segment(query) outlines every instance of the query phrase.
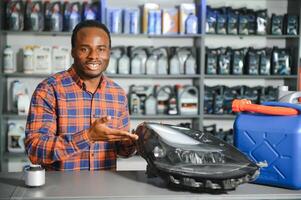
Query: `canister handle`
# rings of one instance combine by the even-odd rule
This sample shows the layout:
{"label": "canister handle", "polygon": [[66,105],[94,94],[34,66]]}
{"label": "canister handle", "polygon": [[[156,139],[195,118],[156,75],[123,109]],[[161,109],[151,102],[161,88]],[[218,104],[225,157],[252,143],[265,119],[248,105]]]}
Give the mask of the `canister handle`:
{"label": "canister handle", "polygon": [[298,115],[299,112],[301,112],[301,108],[299,107],[294,107],[293,108],[294,104],[287,103],[271,102],[265,102],[269,105],[262,105],[252,104],[250,100],[244,99],[234,99],[232,103],[232,111],[235,112],[240,112],[245,111],[258,113],[270,115]]}
{"label": "canister handle", "polygon": [[284,102],[263,102],[262,105],[269,106],[278,106],[282,107],[291,108],[298,110],[299,113],[301,113],[301,104],[297,104]]}

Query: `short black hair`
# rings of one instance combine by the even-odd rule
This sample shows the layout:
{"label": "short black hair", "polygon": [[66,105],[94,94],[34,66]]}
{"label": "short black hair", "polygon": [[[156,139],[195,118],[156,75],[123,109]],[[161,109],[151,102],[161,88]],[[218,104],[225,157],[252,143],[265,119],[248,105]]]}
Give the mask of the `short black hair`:
{"label": "short black hair", "polygon": [[75,47],[76,39],[77,34],[81,29],[89,27],[93,27],[101,29],[105,31],[109,38],[109,46],[111,49],[111,38],[109,29],[104,24],[99,22],[95,20],[84,20],[77,24],[73,30],[71,40],[72,49],[73,48]]}

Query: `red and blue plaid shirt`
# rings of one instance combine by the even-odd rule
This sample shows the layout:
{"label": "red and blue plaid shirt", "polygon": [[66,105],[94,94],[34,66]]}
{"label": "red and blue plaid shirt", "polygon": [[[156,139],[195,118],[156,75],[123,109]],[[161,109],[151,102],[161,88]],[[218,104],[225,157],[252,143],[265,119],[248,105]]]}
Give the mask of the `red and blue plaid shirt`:
{"label": "red and blue plaid shirt", "polygon": [[99,86],[94,94],[91,93],[85,89],[85,85],[72,67],[69,70],[55,74],[42,82],[38,85],[32,97],[29,114],[27,119],[25,144],[28,155],[32,163],[42,165],[49,170],[87,170],[116,169],[116,158],[117,154],[123,156],[130,156],[135,150],[133,143],[129,141],[115,142],[100,141],[94,142],[89,141],[87,134],[90,127],[94,120],[104,116],[111,116],[111,120],[107,123],[108,127],[121,130],[129,131],[129,122],[128,105],[126,95],[123,89],[113,81],[103,75]]}

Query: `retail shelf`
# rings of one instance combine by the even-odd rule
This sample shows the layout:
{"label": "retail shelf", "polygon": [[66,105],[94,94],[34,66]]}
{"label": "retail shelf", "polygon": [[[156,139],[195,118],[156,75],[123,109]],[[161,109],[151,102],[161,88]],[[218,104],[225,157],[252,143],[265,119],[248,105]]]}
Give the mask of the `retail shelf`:
{"label": "retail shelf", "polygon": [[[157,75],[159,74],[150,75],[143,74],[143,75],[124,74],[106,74],[106,76],[113,78],[123,78],[127,79],[128,78],[147,79],[149,78],[154,79],[179,79],[179,78],[183,79],[187,79],[200,78],[200,76],[199,74],[191,75],[186,74],[174,75],[169,74],[165,75]],[[21,72],[17,72],[15,73],[6,73],[0,74],[1,76],[8,77],[34,78],[45,78],[51,75],[52,74],[25,74]]]}
{"label": "retail shelf", "polygon": [[8,112],[10,113],[4,113],[3,116],[4,119],[8,119],[21,120],[26,120],[27,119],[27,115],[17,115],[19,114]]}
{"label": "retail shelf", "polygon": [[5,73],[1,74],[2,76],[6,77],[10,77],[25,78],[45,78],[51,75],[49,74],[26,74],[22,72],[16,72],[14,73]]}
{"label": "retail shelf", "polygon": [[170,75],[172,74],[162,75],[157,74],[151,75],[147,75],[145,74],[141,75],[123,74],[105,74],[109,77],[114,78],[139,78],[143,79],[147,78],[158,79],[177,79],[181,78],[181,79],[185,78],[187,79],[196,78],[200,78],[201,76],[197,74],[195,75],[179,74],[181,75]]}
{"label": "retail shelf", "polygon": [[210,120],[214,120],[218,119],[223,120],[234,120],[236,116],[237,115],[225,114],[220,114],[222,115],[216,114],[205,114],[204,117],[204,119]]}
{"label": "retail shelf", "polygon": [[[127,34],[121,33],[119,34],[111,33],[112,38],[113,37],[130,37],[157,38],[196,38],[203,37],[207,38],[226,37],[247,38],[255,37],[257,38],[280,39],[297,39],[301,36],[299,35],[269,35],[271,34],[265,35],[239,35],[219,34],[156,34],[145,34],[141,33],[137,34]],[[19,31],[4,30],[0,31],[4,34],[17,35],[34,35],[41,36],[39,35],[54,36],[71,36],[73,32],[67,32],[63,31],[59,32],[47,31]]]}
{"label": "retail shelf", "polygon": [[28,158],[25,152],[16,153],[10,152],[5,152],[3,155],[4,160],[14,159],[18,160],[27,161],[28,159]]}
{"label": "retail shelf", "polygon": [[201,34],[168,34],[170,35],[166,34],[167,35],[162,34],[160,35],[148,35],[149,38],[199,38],[204,36]]}
{"label": "retail shelf", "polygon": [[142,119],[140,120],[147,119],[195,119],[200,118],[200,115],[131,115],[130,118],[136,120]]}
{"label": "retail shelf", "polygon": [[[111,33],[111,36],[114,37],[130,37],[153,38],[195,38],[202,37],[202,35],[200,34],[162,34],[154,35],[139,33],[141,34],[125,34],[121,33],[119,34]],[[29,35],[44,36],[42,35],[49,36],[71,36],[72,34],[72,32],[67,32],[63,31],[59,32],[45,31],[15,31],[5,30],[1,33],[12,35]]]}
{"label": "retail shelf", "polygon": [[259,38],[276,39],[299,39],[300,36],[298,35],[236,35],[220,34],[205,34],[204,37],[207,38],[214,38],[222,37],[239,38],[241,39],[246,38]]}
{"label": "retail shelf", "polygon": [[210,79],[297,79],[297,75],[210,75],[206,74],[205,77],[205,78]]}

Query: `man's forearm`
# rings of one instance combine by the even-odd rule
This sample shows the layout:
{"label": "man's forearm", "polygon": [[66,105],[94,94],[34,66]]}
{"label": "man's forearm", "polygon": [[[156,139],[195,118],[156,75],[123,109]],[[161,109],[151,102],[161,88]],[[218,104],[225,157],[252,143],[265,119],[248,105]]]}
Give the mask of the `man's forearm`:
{"label": "man's forearm", "polygon": [[27,153],[32,163],[37,164],[49,164],[53,163],[57,161],[62,161],[67,159],[71,156],[89,148],[90,144],[89,145],[89,140],[87,134],[87,130],[83,130],[83,131],[73,134],[69,137],[65,135],[57,136],[53,134],[47,134],[35,132],[29,132],[26,138],[25,145]]}

